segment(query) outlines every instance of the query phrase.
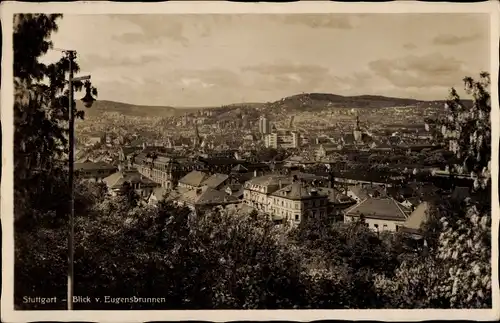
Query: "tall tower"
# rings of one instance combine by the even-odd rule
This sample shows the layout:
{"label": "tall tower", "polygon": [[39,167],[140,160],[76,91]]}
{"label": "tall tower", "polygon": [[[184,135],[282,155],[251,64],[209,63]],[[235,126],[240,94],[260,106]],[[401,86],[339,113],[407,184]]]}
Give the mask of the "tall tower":
{"label": "tall tower", "polygon": [[270,132],[270,123],[266,116],[261,116],[259,120],[259,132],[263,134],[269,134]]}
{"label": "tall tower", "polygon": [[201,139],[199,133],[197,124],[195,122],[194,129],[195,127],[194,131],[193,144],[194,147],[198,147],[200,143]]}
{"label": "tall tower", "polygon": [[357,115],[356,118],[356,122],[355,127],[353,133],[354,138],[356,142],[360,142],[362,137],[362,132],[360,126],[359,119],[359,115]]}

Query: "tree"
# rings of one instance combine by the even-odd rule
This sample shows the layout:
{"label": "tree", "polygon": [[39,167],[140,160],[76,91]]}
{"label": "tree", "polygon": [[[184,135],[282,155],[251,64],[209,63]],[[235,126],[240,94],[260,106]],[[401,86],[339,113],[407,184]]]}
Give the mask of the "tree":
{"label": "tree", "polygon": [[133,187],[132,183],[131,183],[127,181],[123,183],[123,185],[122,190],[120,195],[124,198],[126,202],[129,207],[133,208],[139,205],[140,196],[137,193]]}
{"label": "tree", "polygon": [[460,173],[469,173],[474,179],[474,185],[475,189],[486,188],[490,185],[491,167],[491,122],[490,118],[491,108],[491,97],[489,92],[489,88],[491,84],[489,72],[482,72],[478,81],[468,77],[464,78],[465,89],[466,93],[472,96],[472,105],[462,101],[460,97],[454,88],[450,89],[450,94],[445,105],[446,117],[439,119],[434,122],[441,130],[442,138],[447,144],[449,149],[453,153],[456,160],[451,166],[450,170],[454,170]]}
{"label": "tree", "polygon": [[491,211],[490,188],[491,155],[490,96],[486,88],[490,85],[488,73],[481,73],[480,81],[476,82],[469,77],[464,79],[466,91],[472,95],[473,101],[469,106],[461,101],[453,88],[446,106],[448,112],[446,118],[438,121],[442,128],[443,139],[449,143],[449,149],[454,153],[455,163],[451,165],[458,171],[466,171],[471,173],[474,179],[475,197],[460,201],[442,201],[431,209],[430,220],[424,227],[424,233],[429,242],[429,255],[420,257],[412,262],[403,262],[393,280],[382,277],[376,281],[382,295],[390,295],[394,306],[415,307],[489,308],[492,304],[491,267]]}
{"label": "tree", "polygon": [[[68,152],[67,133],[68,135],[67,123],[69,112],[68,92],[66,79],[69,71],[69,62],[67,57],[62,57],[58,62],[47,65],[39,62],[39,58],[45,54],[52,46],[50,39],[51,32],[57,31],[57,21],[63,15],[25,14],[15,14],[13,42],[14,46],[14,88],[15,92],[14,109],[14,150],[15,214],[16,218],[29,215],[33,209],[42,206],[36,201],[45,201],[54,200],[53,194],[63,197],[51,205],[52,209],[59,216],[68,213],[68,205],[59,201],[68,201],[67,173],[64,163],[65,157]],[[75,116],[82,118],[84,113],[75,109]],[[76,91],[81,88],[82,83],[74,83]],[[79,68],[77,62],[73,66],[73,72],[77,72]],[[49,83],[43,83],[44,79]]]}
{"label": "tree", "polygon": [[[18,302],[25,296],[53,295],[63,298],[65,294],[65,284],[67,233],[65,226],[69,210],[69,196],[68,175],[65,158],[68,152],[67,127],[69,108],[67,77],[69,70],[69,62],[67,57],[62,57],[59,61],[52,64],[42,64],[39,59],[53,46],[50,40],[51,33],[57,30],[57,21],[62,15],[28,14],[15,14],[14,19],[13,47],[14,51],[14,161],[15,271],[15,297]],[[77,214],[87,209],[89,201],[93,199],[83,191],[75,196],[75,206],[82,206],[76,210]],[[84,113],[75,110],[75,116],[82,118]],[[81,89],[82,83],[74,83],[76,90]],[[74,63],[73,72],[78,72],[78,64]]]}

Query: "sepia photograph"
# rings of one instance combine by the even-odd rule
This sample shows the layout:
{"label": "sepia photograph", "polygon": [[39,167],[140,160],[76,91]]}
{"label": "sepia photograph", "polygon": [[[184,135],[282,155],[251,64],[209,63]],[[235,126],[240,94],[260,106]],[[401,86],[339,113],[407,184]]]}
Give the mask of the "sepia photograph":
{"label": "sepia photograph", "polygon": [[4,268],[2,308],[10,310],[6,322],[35,312],[70,319],[86,311],[121,313],[117,320],[149,318],[146,314],[126,314],[144,310],[184,312],[184,319],[209,319],[202,310],[234,310],[234,317],[251,318],[246,310],[291,310],[272,318],[293,320],[312,310],[328,310],[316,318],[332,318],[337,310],[416,310],[432,309],[445,310],[440,318],[450,318],[454,310],[478,310],[475,319],[498,319],[498,77],[499,27],[496,6],[471,4],[454,11],[416,5],[414,11],[398,9],[398,5],[372,4],[358,12],[318,3],[309,11],[305,5],[227,5],[227,11],[199,3],[182,12],[180,3],[146,6],[150,11],[133,10],[133,5],[117,3],[105,10],[92,3],[70,6],[19,6],[12,2],[2,14],[4,47],[2,100],[3,154],[2,212]]}

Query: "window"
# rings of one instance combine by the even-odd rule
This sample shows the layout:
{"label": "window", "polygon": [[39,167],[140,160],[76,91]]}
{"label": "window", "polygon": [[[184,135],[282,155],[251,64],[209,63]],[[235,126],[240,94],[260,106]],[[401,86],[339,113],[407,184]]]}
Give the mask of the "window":
{"label": "window", "polygon": [[388,229],[388,227],[385,223],[383,226],[383,231],[389,230]]}
{"label": "window", "polygon": [[299,221],[299,214],[295,214],[295,221]]}
{"label": "window", "polygon": [[300,208],[300,204],[299,203],[295,203],[295,209],[299,209]]}

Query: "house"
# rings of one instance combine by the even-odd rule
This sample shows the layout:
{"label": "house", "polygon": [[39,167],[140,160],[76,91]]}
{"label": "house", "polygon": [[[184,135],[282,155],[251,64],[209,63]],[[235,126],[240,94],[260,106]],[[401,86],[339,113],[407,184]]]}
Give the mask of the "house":
{"label": "house", "polygon": [[239,199],[241,199],[243,198],[243,194],[244,188],[243,190],[243,185],[238,183],[234,183],[236,184],[232,184],[226,185],[223,189],[223,191],[227,193],[226,194],[233,196]]}
{"label": "house", "polygon": [[76,177],[85,179],[91,181],[100,181],[110,175],[116,172],[118,169],[117,167],[104,162],[92,162],[88,160],[80,163],[74,163],[74,171]]}
{"label": "house", "polygon": [[368,198],[369,198],[369,196],[361,185],[350,185],[352,186],[348,186],[348,188],[346,192],[346,195],[350,198],[354,200],[358,203]]}
{"label": "house", "polygon": [[328,205],[328,196],[326,193],[318,191],[318,189],[302,182],[295,177],[292,183],[270,194],[268,212],[272,217],[273,220],[286,222],[296,225],[306,216],[313,217],[322,217],[327,215]]}
{"label": "house", "polygon": [[121,147],[119,151],[119,160],[122,162],[131,161],[132,157],[135,154],[133,153],[138,153],[142,148],[143,147],[127,146],[125,147]]}
{"label": "house", "polygon": [[111,194],[115,196],[121,193],[125,187],[127,183],[135,190],[137,194],[143,198],[149,198],[149,197],[155,188],[161,185],[149,179],[141,174],[135,170],[128,170],[121,170],[103,179],[103,182],[105,182]]}
{"label": "house", "polygon": [[303,167],[307,164],[309,163],[309,162],[306,157],[302,156],[291,156],[284,160],[284,167]]}
{"label": "house", "polygon": [[256,177],[244,183],[244,203],[254,208],[259,211],[266,212],[268,211],[269,204],[268,197],[277,190],[281,189],[287,185],[291,184],[291,180],[288,176],[272,175],[266,175],[264,176]]}
{"label": "house", "polygon": [[388,197],[377,198],[369,197],[359,203],[346,210],[344,214],[344,222],[353,222],[361,219],[365,221],[367,227],[375,231],[390,231],[394,232],[399,230],[400,227],[404,225],[411,212],[410,210],[392,198]]}
{"label": "house", "polygon": [[411,235],[416,239],[420,239],[422,235],[422,232],[421,228],[424,223],[428,221],[428,211],[430,206],[428,202],[424,202],[419,205],[415,209],[410,215],[400,229],[402,233],[403,232],[407,233]]}
{"label": "house", "polygon": [[333,217],[335,219],[343,221],[343,211],[348,208],[351,207],[357,203],[355,200],[344,194],[338,189],[329,187],[330,188],[322,187],[318,187],[318,191],[327,195],[329,203],[327,212],[329,216]]}
{"label": "house", "polygon": [[181,188],[193,189],[204,186],[201,184],[210,177],[209,175],[201,171],[195,170],[189,173],[183,177],[178,181],[178,186]]}
{"label": "house", "polygon": [[168,194],[168,190],[166,188],[162,187],[157,187],[155,188],[154,188],[148,200],[148,204],[153,205],[155,205],[166,198]]}
{"label": "house", "polygon": [[185,190],[180,192],[174,202],[179,205],[188,207],[194,210],[199,210],[207,208],[212,208],[216,206],[227,206],[227,205],[240,203],[239,199],[223,192],[207,186],[206,186]]}
{"label": "house", "polygon": [[340,146],[337,144],[321,144],[317,150],[316,149],[316,154],[315,154],[317,159],[322,159],[331,155],[341,150],[341,146]]}
{"label": "house", "polygon": [[418,197],[409,197],[411,198],[407,198],[402,201],[401,204],[407,208],[414,210],[416,208],[422,203],[422,200]]}
{"label": "house", "polygon": [[202,182],[202,186],[206,186],[210,187],[214,189],[218,189],[224,186],[230,180],[230,176],[225,174],[215,173]]}

